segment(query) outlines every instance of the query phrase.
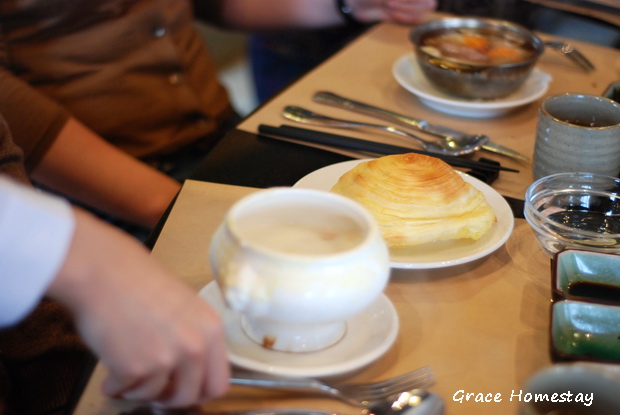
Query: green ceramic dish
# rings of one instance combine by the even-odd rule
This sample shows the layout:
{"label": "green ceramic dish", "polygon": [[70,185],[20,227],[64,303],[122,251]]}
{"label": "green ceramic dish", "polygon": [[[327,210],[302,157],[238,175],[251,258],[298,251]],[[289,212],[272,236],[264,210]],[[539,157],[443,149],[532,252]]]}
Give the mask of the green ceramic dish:
{"label": "green ceramic dish", "polygon": [[555,294],[568,299],[597,302],[620,305],[620,255],[574,250],[567,250],[557,254],[554,261],[552,282]]}
{"label": "green ceramic dish", "polygon": [[551,335],[552,341],[552,350],[556,358],[565,359],[593,360],[607,362],[620,362],[620,307],[610,305],[567,300],[563,300],[554,303],[552,307]]}

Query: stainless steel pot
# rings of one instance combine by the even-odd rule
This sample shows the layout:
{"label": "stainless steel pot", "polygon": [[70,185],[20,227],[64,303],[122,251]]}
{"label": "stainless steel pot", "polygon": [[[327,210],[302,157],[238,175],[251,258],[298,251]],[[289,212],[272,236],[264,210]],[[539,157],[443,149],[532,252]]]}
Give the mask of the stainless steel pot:
{"label": "stainless steel pot", "polygon": [[[478,18],[447,18],[428,22],[418,26],[410,32],[410,36],[418,63],[426,78],[438,89],[449,94],[471,99],[491,99],[505,96],[516,90],[525,80],[530,73],[544,49],[544,42],[532,32],[522,26],[502,20]],[[509,37],[523,43],[524,48],[529,48],[534,52],[528,59],[515,63],[491,66],[457,63],[447,59],[433,56],[426,52],[420,47],[426,38],[437,35],[444,31],[464,28],[484,34],[492,34]]]}

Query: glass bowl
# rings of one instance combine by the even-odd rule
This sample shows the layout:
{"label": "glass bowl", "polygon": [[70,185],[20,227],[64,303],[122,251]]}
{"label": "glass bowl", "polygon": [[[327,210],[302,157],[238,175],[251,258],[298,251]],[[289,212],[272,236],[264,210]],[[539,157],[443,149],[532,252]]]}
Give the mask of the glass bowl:
{"label": "glass bowl", "polygon": [[548,255],[552,257],[557,253],[566,249],[577,249],[602,252],[620,253],[620,179],[599,174],[576,172],[578,173],[561,173],[544,177],[536,181],[527,188],[525,199],[524,216],[535,232],[539,244]]}

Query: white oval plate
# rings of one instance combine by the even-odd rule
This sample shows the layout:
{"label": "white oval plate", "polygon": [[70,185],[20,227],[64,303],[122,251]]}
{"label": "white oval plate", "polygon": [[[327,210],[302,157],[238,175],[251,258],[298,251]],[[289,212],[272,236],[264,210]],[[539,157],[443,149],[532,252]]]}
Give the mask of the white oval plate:
{"label": "white oval plate", "polygon": [[[499,193],[485,183],[464,173],[459,172],[463,179],[482,192],[495,213],[497,221],[487,233],[478,240],[464,239],[436,242],[405,249],[391,250],[390,254],[392,267],[403,269],[426,269],[447,267],[467,263],[488,255],[502,246],[511,235],[514,225],[514,217],[509,205]],[[341,176],[359,163],[368,160],[352,160],[327,166],[310,173],[298,181],[293,187],[305,188],[329,191],[337,182]]]}
{"label": "white oval plate", "polygon": [[210,304],[218,313],[223,321],[227,344],[229,361],[233,364],[243,368],[277,375],[297,377],[320,377],[340,375],[351,372],[369,364],[384,354],[393,344],[397,336],[399,328],[398,314],[390,300],[383,294],[366,310],[347,320],[347,330],[343,338],[336,344],[323,350],[304,353],[292,353],[270,350],[252,341],[242,330],[240,314],[226,306],[216,282],[212,281],[199,291],[199,296]]}
{"label": "white oval plate", "polygon": [[437,90],[425,77],[418,64],[413,53],[409,53],[400,57],[393,65],[392,72],[394,77],[400,85],[408,91],[417,96],[420,101],[429,107],[439,111],[453,115],[475,118],[481,118],[496,117],[516,108],[532,102],[540,98],[547,92],[552,76],[534,67],[530,75],[519,89],[506,97],[490,100],[475,100],[459,99]]}

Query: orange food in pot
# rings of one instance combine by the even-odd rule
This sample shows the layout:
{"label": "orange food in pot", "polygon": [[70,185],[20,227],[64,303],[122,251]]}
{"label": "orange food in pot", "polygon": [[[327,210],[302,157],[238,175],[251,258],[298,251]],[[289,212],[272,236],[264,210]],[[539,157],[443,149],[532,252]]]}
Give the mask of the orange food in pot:
{"label": "orange food in pot", "polygon": [[488,41],[484,38],[480,36],[476,36],[472,35],[464,34],[463,39],[464,44],[469,47],[475,49],[479,51],[484,52],[488,51],[490,45]]}

